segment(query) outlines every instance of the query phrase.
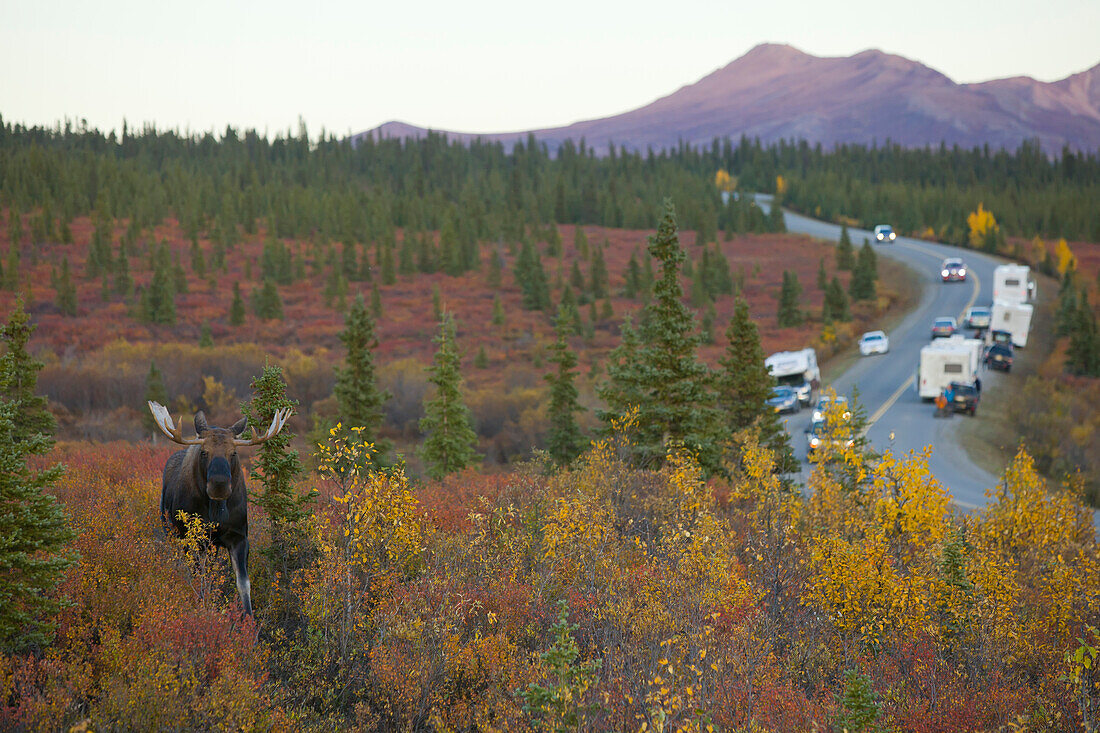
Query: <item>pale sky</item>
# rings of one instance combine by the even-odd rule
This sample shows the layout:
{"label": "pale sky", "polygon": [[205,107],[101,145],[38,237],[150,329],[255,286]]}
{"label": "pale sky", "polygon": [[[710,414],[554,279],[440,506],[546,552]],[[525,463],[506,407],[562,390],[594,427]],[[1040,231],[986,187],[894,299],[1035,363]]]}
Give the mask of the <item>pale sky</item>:
{"label": "pale sky", "polygon": [[702,0],[618,2],[559,0],[538,4],[512,1],[399,3],[196,0],[163,3],[147,0],[0,0],[0,113],[5,121],[51,125],[67,117],[106,130],[149,123],[184,131],[221,133],[227,124],[274,134],[297,128],[301,116],[314,137],[323,129],[339,135],[366,130],[390,120],[462,132],[501,132],[563,125],[631,110],[697,80],[763,42],[787,43],[816,56],[846,56],[872,47],[919,61],[962,83],[1021,75],[1052,82],[1100,63],[1100,0],[925,0],[920,2],[789,0],[779,3]]}

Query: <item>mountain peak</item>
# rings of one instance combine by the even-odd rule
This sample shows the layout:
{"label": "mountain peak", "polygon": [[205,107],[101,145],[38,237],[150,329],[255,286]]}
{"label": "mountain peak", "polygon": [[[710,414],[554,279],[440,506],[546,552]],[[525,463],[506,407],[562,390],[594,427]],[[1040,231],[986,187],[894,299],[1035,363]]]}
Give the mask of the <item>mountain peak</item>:
{"label": "mountain peak", "polygon": [[[603,151],[610,142],[636,149],[668,149],[683,143],[708,146],[715,138],[757,137],[765,142],[798,138],[828,146],[847,143],[868,144],[885,141],[912,147],[940,144],[1016,148],[1025,140],[1038,138],[1046,151],[1059,151],[1064,145],[1081,151],[1100,148],[1100,65],[1053,83],[1019,79],[961,85],[921,62],[872,48],[850,56],[818,57],[783,43],[764,43],[700,79],[639,108],[610,117],[529,132],[553,149],[568,139],[586,139],[590,147]],[[418,137],[427,131],[393,121],[375,130],[380,137]],[[527,131],[473,136],[456,133],[443,133],[456,140],[480,139],[511,144],[526,137]]]}

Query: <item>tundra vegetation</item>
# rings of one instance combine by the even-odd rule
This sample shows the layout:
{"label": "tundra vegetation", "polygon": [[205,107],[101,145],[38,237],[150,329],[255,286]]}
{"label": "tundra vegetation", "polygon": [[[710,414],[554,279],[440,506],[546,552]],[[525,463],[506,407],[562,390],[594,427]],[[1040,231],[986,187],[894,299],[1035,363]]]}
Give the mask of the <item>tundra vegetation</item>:
{"label": "tundra vegetation", "polygon": [[[718,143],[711,149],[595,156],[581,143],[552,156],[538,144],[460,147],[437,137],[408,142],[238,134],[187,136],[150,129],[107,136],[84,128],[30,129],[0,122],[1,312],[8,315],[0,364],[0,516],[3,529],[0,620],[0,728],[16,730],[546,730],[855,730],[1096,729],[1099,720],[1100,564],[1085,478],[1046,482],[1078,465],[1034,410],[1032,432],[980,512],[958,515],[928,469],[928,453],[874,455],[862,441],[824,440],[805,496],[789,483],[790,451],[760,397],[769,387],[762,354],[812,342],[824,353],[837,348],[902,297],[897,270],[881,260],[870,284],[841,268],[829,247],[781,232],[781,216],[765,217],[741,191],[764,190],[805,208],[814,166],[869,170],[874,157],[970,182],[949,199],[928,191],[912,224],[889,208],[862,213],[851,201],[821,215],[885,218],[909,234],[942,219],[976,248],[1017,248],[1063,277],[1065,368],[1088,395],[1096,261],[1083,243],[1036,244],[1027,237],[1078,237],[1096,211],[1071,208],[1094,190],[1096,160],[1086,155],[1047,161],[1028,152],[848,150],[827,154],[803,146]],[[253,616],[242,612],[225,553],[202,552],[212,527],[191,517],[178,543],[157,536],[160,474],[171,449],[141,440],[146,398],[229,425],[244,412],[262,425],[279,408],[301,413],[250,464]],[[1018,209],[1002,212],[1000,171],[1012,168],[1019,192],[1054,186],[1063,196],[1021,195]],[[1061,402],[1078,420],[1071,438],[1086,453],[1096,415],[1079,399]],[[1045,205],[1077,214],[1036,216]]]}

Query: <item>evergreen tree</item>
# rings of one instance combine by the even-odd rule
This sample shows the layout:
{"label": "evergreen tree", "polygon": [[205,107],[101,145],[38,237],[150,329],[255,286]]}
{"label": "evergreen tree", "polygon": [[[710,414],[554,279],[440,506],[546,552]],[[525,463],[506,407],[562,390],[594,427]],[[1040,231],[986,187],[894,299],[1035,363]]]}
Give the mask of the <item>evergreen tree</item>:
{"label": "evergreen tree", "polygon": [[585,302],[586,282],[578,260],[573,260],[571,265],[569,281],[570,286],[580,295],[582,303]]}
{"label": "evergreen tree", "polygon": [[129,259],[125,247],[120,247],[120,251],[118,256],[115,261],[114,290],[116,294],[128,299],[133,291],[133,282],[129,268]]}
{"label": "evergreen tree", "polygon": [[567,285],[562,290],[562,296],[559,305],[559,318],[564,317],[572,335],[579,335],[583,329],[583,326],[576,298],[571,287]]}
{"label": "evergreen tree", "polygon": [[592,249],[589,271],[590,282],[589,290],[594,300],[607,297],[609,290],[609,279],[604,254],[604,246],[598,245]]}
{"label": "evergreen tree", "polygon": [[382,318],[383,311],[382,300],[379,288],[377,282],[372,283],[371,296],[371,314],[376,322]]}
{"label": "evergreen tree", "polygon": [[282,320],[284,316],[283,304],[276,285],[272,279],[265,279],[261,288],[253,291],[252,300],[253,311],[256,316],[263,319],[275,319]]}
{"label": "evergreen tree", "polygon": [[569,315],[564,308],[560,308],[555,323],[557,339],[552,346],[549,361],[557,367],[556,371],[544,377],[550,385],[550,396],[549,409],[550,431],[548,439],[548,449],[551,456],[558,465],[568,465],[581,453],[586,442],[574,415],[583,409],[578,402],[578,392],[574,383],[576,375],[574,369],[578,362],[576,354],[569,349],[567,338],[573,327]]}
{"label": "evergreen tree", "polygon": [[869,242],[865,240],[859,252],[857,261],[849,285],[849,293],[853,301],[872,300],[876,299],[877,258]]}
{"label": "evergreen tree", "polygon": [[506,317],[502,302],[500,299],[499,295],[495,295],[493,303],[491,321],[492,324],[499,327],[504,325],[506,321]]}
{"label": "evergreen tree", "polygon": [[590,250],[589,241],[583,227],[578,225],[574,230],[574,241],[573,243],[575,252],[580,259],[588,259],[590,255]]}
{"label": "evergreen tree", "polygon": [[43,363],[33,358],[27,350],[27,345],[37,326],[31,323],[20,296],[7,323],[0,327],[0,342],[5,347],[0,357],[0,398],[11,405],[16,412],[12,417],[13,425],[9,429],[8,438],[19,443],[29,443],[36,434],[52,436],[56,428],[56,422],[53,416],[47,409],[48,401],[46,397],[37,394],[37,379]]}
{"label": "evergreen tree", "polygon": [[234,326],[241,326],[245,321],[246,313],[244,301],[241,294],[239,282],[235,281],[233,287],[233,299],[231,303],[229,317],[230,324]]}
{"label": "evergreen tree", "polygon": [[829,282],[825,266],[825,258],[821,257],[819,260],[819,267],[816,276],[816,285],[818,290],[824,291],[827,287]]}
{"label": "evergreen tree", "polygon": [[436,386],[435,394],[425,402],[425,415],[420,422],[420,429],[427,434],[421,453],[430,477],[438,478],[462,469],[480,458],[476,451],[477,437],[472,427],[470,415],[463,398],[460,359],[455,339],[455,323],[450,313],[445,313],[441,320],[440,333],[433,341],[438,345],[428,381]]}
{"label": "evergreen tree", "polygon": [[67,316],[75,316],[77,312],[77,294],[75,285],[72,281],[68,258],[64,257],[62,263],[61,272],[57,280],[56,289],[57,304],[60,311]]}
{"label": "evergreen tree", "polygon": [[[46,490],[60,478],[63,469],[60,465],[34,470],[27,466],[27,456],[48,454],[53,444],[52,435],[37,432],[26,435],[18,423],[22,421],[21,408],[5,396],[0,396],[0,536],[4,537],[0,545],[0,596],[5,600],[0,605],[0,651],[6,654],[49,643],[61,606],[60,598],[54,592],[74,558],[69,546],[74,536],[62,507]],[[27,375],[10,374],[11,361],[7,360],[0,366],[0,381],[25,380]]]}
{"label": "evergreen tree", "polygon": [[777,318],[779,327],[784,328],[800,325],[803,320],[803,314],[799,307],[799,299],[802,292],[795,273],[785,270],[783,274],[782,286],[780,292]]}
{"label": "evergreen tree", "polygon": [[211,327],[209,321],[204,321],[201,326],[199,344],[200,348],[212,348],[214,344],[212,336]]}
{"label": "evergreen tree", "polygon": [[[303,470],[297,451],[290,448],[294,434],[285,426],[278,434],[260,445],[254,458],[250,478],[254,485],[261,485],[262,489],[253,501],[264,509],[270,518],[272,530],[272,550],[274,557],[285,562],[290,558],[293,543],[302,537],[304,520],[311,515],[311,504],[317,493],[299,494],[295,489],[296,482]],[[253,393],[252,401],[241,405],[242,413],[257,432],[265,430],[271,423],[276,413],[283,409],[296,410],[299,403],[286,395],[286,384],[281,366],[265,365],[260,377],[254,378],[250,386]]]}
{"label": "evergreen tree", "polygon": [[848,298],[838,278],[834,276],[826,290],[823,305],[822,319],[824,323],[831,323],[835,321],[847,322],[852,320]]}
{"label": "evergreen tree", "polygon": [[632,252],[627,266],[623,293],[624,297],[635,299],[641,291],[642,283],[642,277],[640,265],[639,266],[636,250]]}
{"label": "evergreen tree", "polygon": [[191,264],[192,270],[200,279],[205,277],[206,271],[206,262],[201,248],[196,237],[191,242]]}
{"label": "evergreen tree", "polygon": [[834,725],[835,730],[851,733],[877,733],[885,729],[879,724],[880,708],[878,696],[872,688],[870,679],[851,668],[845,674],[844,692],[839,697],[840,707]]}
{"label": "evergreen tree", "polygon": [[846,225],[842,225],[839,241],[835,251],[836,266],[838,270],[852,271],[855,264],[855,256],[849,232]]}
{"label": "evergreen tree", "polygon": [[546,310],[550,305],[550,294],[546,274],[539,255],[531,242],[526,240],[515,265],[515,276],[522,293],[522,307],[527,310]]}
{"label": "evergreen tree", "polygon": [[[164,405],[168,404],[168,394],[160,371],[154,361],[150,361],[150,369],[146,378],[146,385],[142,404],[152,401]],[[142,423],[148,433],[159,434],[157,424],[150,410],[145,409],[140,411],[142,415]]]}
{"label": "evergreen tree", "polygon": [[502,258],[500,252],[494,248],[490,253],[486,278],[487,285],[494,290],[499,289],[502,283]]}
{"label": "evergreen tree", "polygon": [[632,318],[628,313],[620,329],[620,342],[610,353],[607,360],[608,380],[597,387],[597,393],[601,400],[607,405],[607,409],[597,411],[597,417],[609,427],[614,419],[619,419],[630,410],[639,406],[648,396],[641,379],[641,374],[637,367],[639,354],[641,347],[638,333],[633,324]]}
{"label": "evergreen tree", "polygon": [[397,275],[394,254],[394,246],[392,240],[388,238],[383,243],[381,248],[379,268],[380,270],[380,277],[384,285],[392,285],[396,283],[397,279]]}
{"label": "evergreen tree", "polygon": [[1076,375],[1096,377],[1100,376],[1100,333],[1097,326],[1097,320],[1089,303],[1087,291],[1082,287],[1078,301],[1078,307],[1073,318],[1067,355],[1066,367],[1069,372]]}
{"label": "evergreen tree", "polygon": [[377,388],[373,351],[378,345],[374,320],[368,312],[360,294],[352,304],[345,319],[345,327],[339,336],[346,349],[344,368],[337,367],[334,392],[339,408],[339,419],[345,426],[365,428],[361,435],[363,440],[375,444],[374,462],[379,466],[392,447],[391,442],[378,436],[384,417],[382,406],[391,395]]}
{"label": "evergreen tree", "polygon": [[483,345],[480,345],[474,360],[474,366],[479,369],[486,369],[489,365],[489,360],[488,355]]}
{"label": "evergreen tree", "polygon": [[4,271],[4,279],[3,284],[5,288],[10,291],[15,291],[18,287],[19,283],[20,257],[19,248],[14,241],[9,246],[7,256],[7,260]]}
{"label": "evergreen tree", "polygon": [[777,195],[772,202],[766,220],[766,227],[767,231],[777,233],[783,233],[787,231],[785,222],[785,218],[782,207],[782,201]]}
{"label": "evergreen tree", "polygon": [[170,279],[170,270],[159,258],[150,285],[142,291],[140,312],[143,320],[148,323],[172,325],[176,322],[176,311],[174,297],[174,289]]}
{"label": "evergreen tree", "polygon": [[719,361],[720,369],[714,378],[718,404],[723,415],[727,434],[732,434],[755,427],[759,430],[760,444],[771,449],[776,456],[776,473],[791,473],[798,470],[798,464],[791,447],[788,434],[780,423],[776,413],[766,402],[771,397],[775,379],[767,369],[757,327],[751,318],[747,302],[741,297],[737,297],[732,318],[726,333],[727,344],[725,354]]}
{"label": "evergreen tree", "polygon": [[667,441],[679,442],[697,455],[701,464],[710,471],[718,468],[720,449],[718,442],[719,418],[709,389],[710,371],[696,356],[698,337],[692,312],[684,305],[679,273],[685,254],[678,239],[675,211],[671,202],[667,200],[655,235],[648,239],[649,254],[660,264],[660,277],[653,286],[652,301],[645,309],[634,371],[622,384],[616,384],[614,375],[607,393],[617,393],[608,403],[622,403],[625,395],[635,395],[639,387],[644,396],[638,404],[638,419],[633,437],[637,456],[643,465],[659,465],[665,458]]}

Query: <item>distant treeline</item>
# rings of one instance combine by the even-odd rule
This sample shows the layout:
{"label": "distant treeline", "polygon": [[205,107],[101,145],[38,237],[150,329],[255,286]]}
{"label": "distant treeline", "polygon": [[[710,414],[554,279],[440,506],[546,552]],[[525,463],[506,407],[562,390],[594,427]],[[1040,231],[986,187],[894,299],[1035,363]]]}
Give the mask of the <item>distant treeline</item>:
{"label": "distant treeline", "polygon": [[311,138],[305,129],[272,138],[227,127],[223,134],[183,135],[150,127],[107,134],[70,123],[53,128],[23,126],[0,120],[0,202],[25,214],[37,213],[41,229],[64,235],[67,223],[82,213],[127,220],[139,231],[174,215],[192,238],[203,232],[232,241],[239,228],[251,233],[262,220],[277,236],[359,242],[385,239],[398,226],[414,232],[451,228],[460,240],[514,239],[529,226],[554,222],[643,229],[651,227],[664,197],[676,200],[681,226],[712,240],[718,231],[751,231],[765,226],[738,197],[724,197],[714,179],[719,170],[730,172],[739,191],[776,191],[779,176],[787,204],[824,218],[868,225],[889,221],[905,232],[928,232],[953,242],[966,242],[966,217],[982,202],[1006,235],[1100,241],[1100,162],[1096,155],[1065,151],[1059,159],[1046,158],[1036,143],[1026,143],[1014,152],[981,149],[842,146],[830,151],[804,142],[715,141],[710,147],[639,153],[620,148],[601,158],[582,141],[551,151],[531,137],[508,151],[502,144],[458,144],[434,133],[419,141]]}

